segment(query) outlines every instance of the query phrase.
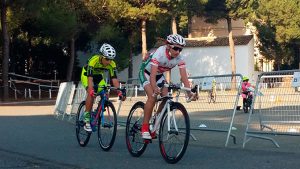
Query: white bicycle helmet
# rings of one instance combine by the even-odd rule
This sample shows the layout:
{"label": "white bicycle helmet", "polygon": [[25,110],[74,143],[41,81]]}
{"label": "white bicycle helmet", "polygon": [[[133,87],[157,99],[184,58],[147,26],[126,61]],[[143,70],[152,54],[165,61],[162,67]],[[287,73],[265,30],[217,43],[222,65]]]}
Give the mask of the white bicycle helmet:
{"label": "white bicycle helmet", "polygon": [[175,44],[183,46],[187,45],[186,44],[186,43],[184,39],[181,35],[177,34],[172,34],[168,36],[167,37],[167,42],[171,44]]}
{"label": "white bicycle helmet", "polygon": [[114,59],[116,55],[116,51],[115,50],[110,44],[104,43],[101,47],[99,51],[103,54],[104,57],[108,59]]}

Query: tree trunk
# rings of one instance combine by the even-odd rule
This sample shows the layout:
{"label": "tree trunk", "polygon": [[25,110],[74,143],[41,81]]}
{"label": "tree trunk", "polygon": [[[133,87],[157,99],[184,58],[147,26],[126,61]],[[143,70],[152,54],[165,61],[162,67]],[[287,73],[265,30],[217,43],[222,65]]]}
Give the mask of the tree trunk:
{"label": "tree trunk", "polygon": [[142,42],[142,58],[144,59],[146,56],[147,52],[147,48],[146,33],[146,20],[144,19],[142,19],[141,28]]}
{"label": "tree trunk", "polygon": [[133,71],[133,67],[132,60],[133,62],[133,58],[132,54],[133,56],[132,51],[132,45],[130,42],[130,46],[129,53],[130,51],[129,55],[129,59],[128,72],[128,78],[132,78]]}
{"label": "tree trunk", "polygon": [[189,11],[188,13],[188,38],[192,38],[192,17]]}
{"label": "tree trunk", "polygon": [[174,16],[173,15],[171,23],[172,27],[172,32],[173,34],[177,34],[177,28],[176,21],[176,17]]}
{"label": "tree trunk", "polygon": [[[172,34],[177,34],[177,29],[176,18],[177,17],[173,16],[171,22]],[[171,71],[172,70],[168,71],[165,73],[166,80],[169,84],[171,81]]]}
{"label": "tree trunk", "polygon": [[[236,74],[236,69],[235,54],[235,47],[233,38],[232,27],[231,18],[227,17],[228,30],[229,36],[230,53],[231,64],[232,74],[232,75]],[[235,76],[232,76],[232,88],[235,88],[236,80]]]}
{"label": "tree trunk", "polygon": [[8,79],[9,60],[9,37],[7,29],[7,9],[6,0],[2,0],[1,3],[1,17],[2,33],[3,43],[2,50],[3,54],[2,67],[2,75],[3,97],[3,101],[8,101],[9,96]]}
{"label": "tree trunk", "polygon": [[67,72],[67,76],[66,78],[68,82],[72,81],[73,69],[75,57],[75,41],[74,37],[72,37],[70,43],[70,58]]}

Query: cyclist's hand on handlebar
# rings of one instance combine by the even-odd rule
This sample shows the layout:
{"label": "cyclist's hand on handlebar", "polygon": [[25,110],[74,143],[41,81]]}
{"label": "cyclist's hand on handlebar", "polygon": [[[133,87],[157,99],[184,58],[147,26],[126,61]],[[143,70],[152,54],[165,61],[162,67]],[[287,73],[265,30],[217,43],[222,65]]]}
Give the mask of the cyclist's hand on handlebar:
{"label": "cyclist's hand on handlebar", "polygon": [[97,93],[96,94],[93,88],[88,88],[88,94],[92,97],[96,97]]}
{"label": "cyclist's hand on handlebar", "polygon": [[118,94],[119,100],[124,101],[126,100],[126,95],[124,95],[122,91],[118,91]]}
{"label": "cyclist's hand on handlebar", "polygon": [[194,101],[198,100],[197,99],[197,93],[189,92],[188,95],[187,102]]}

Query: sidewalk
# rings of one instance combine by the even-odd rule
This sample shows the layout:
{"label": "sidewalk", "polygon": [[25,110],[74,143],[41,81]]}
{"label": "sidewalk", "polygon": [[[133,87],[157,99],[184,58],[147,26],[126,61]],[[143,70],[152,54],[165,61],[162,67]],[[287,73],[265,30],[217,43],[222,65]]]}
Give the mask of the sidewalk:
{"label": "sidewalk", "polygon": [[44,101],[34,101],[18,102],[0,103],[0,116],[22,116],[41,115],[51,115],[53,114],[55,101],[51,100],[46,100]]}

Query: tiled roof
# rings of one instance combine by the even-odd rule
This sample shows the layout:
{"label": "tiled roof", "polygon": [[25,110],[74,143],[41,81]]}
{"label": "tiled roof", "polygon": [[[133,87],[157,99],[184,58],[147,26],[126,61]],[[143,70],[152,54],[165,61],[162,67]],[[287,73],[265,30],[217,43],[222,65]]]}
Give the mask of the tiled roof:
{"label": "tiled roof", "polygon": [[[214,37],[216,38],[210,37],[204,37],[202,38],[196,38],[186,39],[186,46],[184,47],[201,47],[218,46],[229,46],[229,42],[228,37]],[[244,35],[242,36],[234,36],[233,38],[235,46],[236,45],[246,45],[250,42],[253,37],[252,35]],[[163,43],[162,41],[158,41],[155,46],[156,47],[163,45]]]}

